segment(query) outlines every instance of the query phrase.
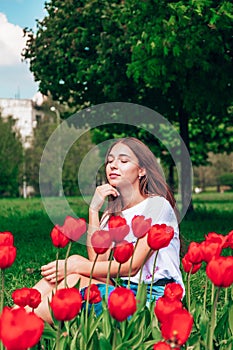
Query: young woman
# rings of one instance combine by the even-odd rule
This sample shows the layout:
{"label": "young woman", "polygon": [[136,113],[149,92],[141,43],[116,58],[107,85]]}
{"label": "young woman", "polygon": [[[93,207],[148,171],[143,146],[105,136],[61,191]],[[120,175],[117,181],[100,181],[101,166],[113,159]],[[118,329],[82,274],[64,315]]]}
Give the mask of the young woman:
{"label": "young woman", "polygon": [[[109,149],[106,156],[106,184],[97,187],[91,202],[89,210],[89,225],[87,239],[88,259],[78,255],[73,255],[68,258],[67,269],[67,285],[72,288],[80,278],[80,288],[88,287],[93,261],[96,255],[91,243],[91,236],[98,229],[108,229],[108,220],[113,215],[119,215],[126,219],[129,226],[134,215],[141,215],[152,219],[152,225],[164,223],[174,228],[175,234],[168,247],[159,250],[156,262],[156,267],[154,276],[153,297],[157,298],[163,295],[164,288],[167,283],[174,281],[183,285],[180,268],[179,250],[180,252],[179,228],[176,214],[175,201],[173,195],[162,175],[156,159],[147,146],[138,139],[129,137],[117,140]],[[43,279],[35,286],[42,294],[42,302],[35,312],[46,321],[51,322],[48,306],[48,301],[54,288],[56,275],[56,265],[54,261],[41,267]],[[139,280],[140,269],[150,249],[147,243],[147,235],[139,240],[134,255],[130,280],[130,287],[135,293]],[[99,256],[94,271],[92,282],[98,285],[103,295],[106,289],[105,285],[109,264],[109,251]],[[148,257],[143,269],[142,280],[150,286],[152,279],[152,272],[155,253]],[[120,273],[126,287],[130,268],[130,260],[121,266]],[[60,260],[58,266],[58,278],[60,282],[58,288],[64,288],[64,260]],[[112,281],[117,276],[119,263],[113,259],[111,264],[110,275]],[[124,238],[135,243],[136,239],[133,234],[131,228],[129,234]],[[108,199],[108,206],[100,219],[100,213],[106,199]],[[115,286],[109,285],[109,293],[113,290]],[[95,312],[99,312],[97,304]]]}

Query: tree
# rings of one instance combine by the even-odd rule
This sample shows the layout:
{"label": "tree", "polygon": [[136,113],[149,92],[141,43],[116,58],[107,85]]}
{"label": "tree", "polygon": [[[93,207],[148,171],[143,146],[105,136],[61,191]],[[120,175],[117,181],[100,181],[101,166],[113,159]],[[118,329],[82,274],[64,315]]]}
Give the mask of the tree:
{"label": "tree", "polygon": [[[132,39],[132,59],[127,72],[137,81],[142,81],[150,88],[166,97],[173,109],[173,118],[179,119],[180,133],[188,149],[191,150],[190,143],[191,134],[195,143],[195,149],[198,149],[198,143],[203,147],[203,143],[212,148],[214,139],[222,145],[222,152],[225,148],[223,144],[232,130],[230,126],[231,118],[229,109],[232,104],[233,89],[232,60],[232,29],[233,7],[232,3],[225,1],[216,2],[211,0],[203,1],[168,1],[164,2],[154,1],[126,1],[126,19],[128,20],[127,31]],[[183,163],[182,168],[182,183],[183,197],[185,202],[185,195],[190,186],[191,175]],[[221,124],[225,125],[227,132],[222,132],[223,138],[216,137],[221,128]],[[197,135],[191,133],[190,126],[194,127]],[[166,109],[163,114],[168,115]]]}
{"label": "tree", "polygon": [[[46,104],[44,106],[45,117],[40,121],[35,130],[31,148],[26,151],[26,168],[27,182],[34,187],[37,194],[40,192],[40,186],[42,186],[47,194],[51,196],[58,196],[60,187],[58,173],[59,164],[60,160],[59,157],[64,157],[64,163],[61,168],[62,176],[62,185],[65,195],[70,196],[79,195],[80,191],[78,177],[80,164],[82,163],[83,159],[93,146],[90,136],[90,133],[83,130],[76,130],[67,124],[63,125],[65,121],[60,120],[63,126],[60,126],[61,130],[60,141],[58,140],[55,147],[45,148],[55,131],[59,136],[58,125],[58,120],[50,110]],[[92,190],[90,187],[90,177],[93,172],[93,166],[98,159],[98,154],[91,155],[91,160],[88,165],[86,174],[82,174],[81,188],[86,193],[90,194]],[[78,142],[75,142],[70,148],[66,146],[65,141],[68,141],[73,133],[78,137]],[[46,160],[47,166],[42,168],[44,172],[40,173],[42,157]]]}
{"label": "tree", "polygon": [[[232,104],[232,37],[231,33],[232,21],[232,2],[222,0],[217,3],[213,0],[197,1],[165,1],[151,0],[147,1],[129,0],[112,2],[95,0],[78,2],[71,0],[64,2],[60,0],[53,0],[46,4],[48,15],[38,25],[36,36],[30,34],[24,54],[24,58],[30,60],[30,68],[40,83],[40,90],[46,94],[49,90],[54,98],[67,101],[71,104],[81,107],[108,101],[127,101],[141,104],[156,110],[175,123],[179,123],[180,133],[196,164],[204,163],[210,150],[219,151],[229,150],[230,145],[227,141],[232,132],[229,108]],[[182,165],[183,201],[190,189],[191,175],[185,164]]]}
{"label": "tree", "polygon": [[14,123],[10,117],[3,120],[0,114],[0,171],[0,196],[6,196],[15,197],[19,196],[19,189],[22,184],[22,167],[23,155],[23,148],[19,137],[14,130]]}
{"label": "tree", "polygon": [[224,153],[220,154],[215,154],[211,151],[208,155],[208,164],[204,166],[194,167],[194,177],[195,185],[199,187],[204,191],[207,186],[216,186],[217,191],[220,192],[220,185],[229,185],[229,181],[231,181],[231,177],[225,176],[225,175],[233,173],[233,153],[229,154]]}

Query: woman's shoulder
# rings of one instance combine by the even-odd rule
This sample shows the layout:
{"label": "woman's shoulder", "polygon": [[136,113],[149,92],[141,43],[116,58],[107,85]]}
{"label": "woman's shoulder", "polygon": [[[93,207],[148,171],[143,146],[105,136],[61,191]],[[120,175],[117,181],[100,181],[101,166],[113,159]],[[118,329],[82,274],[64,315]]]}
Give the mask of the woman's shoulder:
{"label": "woman's shoulder", "polygon": [[175,212],[169,201],[165,198],[161,196],[155,195],[156,196],[151,196],[148,198],[147,205],[147,214],[154,218],[155,218],[156,222],[158,220],[167,220],[176,221],[176,217]]}
{"label": "woman's shoulder", "polygon": [[172,207],[171,206],[171,205],[169,201],[164,197],[159,195],[150,195],[148,198],[148,203],[151,204],[156,204],[156,205],[160,204],[164,205]]}

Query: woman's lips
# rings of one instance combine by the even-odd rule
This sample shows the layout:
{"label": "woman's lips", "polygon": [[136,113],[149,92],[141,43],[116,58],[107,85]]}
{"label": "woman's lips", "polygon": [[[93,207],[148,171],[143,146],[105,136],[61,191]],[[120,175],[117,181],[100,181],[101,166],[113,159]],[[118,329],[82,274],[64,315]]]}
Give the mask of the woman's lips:
{"label": "woman's lips", "polygon": [[109,178],[114,179],[119,177],[120,175],[114,173],[110,173],[112,174],[109,174]]}

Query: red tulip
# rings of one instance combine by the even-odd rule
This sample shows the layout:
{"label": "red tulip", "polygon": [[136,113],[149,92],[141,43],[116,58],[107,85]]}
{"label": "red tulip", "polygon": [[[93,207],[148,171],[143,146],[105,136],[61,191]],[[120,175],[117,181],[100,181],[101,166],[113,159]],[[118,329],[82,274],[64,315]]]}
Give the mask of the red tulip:
{"label": "red tulip", "polygon": [[60,230],[56,224],[52,230],[50,235],[52,240],[53,245],[58,248],[63,248],[70,242],[69,238],[66,237]]}
{"label": "red tulip", "polygon": [[178,309],[182,309],[183,307],[183,305],[181,301],[174,299],[176,300],[171,300],[163,296],[164,297],[160,297],[157,301],[154,310],[154,312],[159,321],[159,322],[163,323],[170,315],[171,313]]}
{"label": "red tulip", "polygon": [[4,245],[0,246],[0,269],[5,269],[9,267],[14,263],[16,256],[16,248],[13,246],[7,246]]}
{"label": "red tulip", "polygon": [[112,239],[109,231],[101,230],[97,230],[99,231],[95,231],[91,237],[91,243],[93,248],[97,255],[98,254],[103,254],[111,247],[112,243]]}
{"label": "red tulip", "polygon": [[64,226],[58,226],[57,224],[58,229],[67,237],[71,240],[74,241],[78,241],[81,237],[86,231],[87,227],[85,219],[81,218],[76,219],[76,218],[69,216],[67,216],[63,225]]}
{"label": "red tulip", "polygon": [[28,306],[34,309],[38,307],[38,306],[41,302],[41,294],[37,289],[31,288],[27,288],[26,287],[19,289],[15,290],[12,294],[12,298],[15,304],[22,307]]}
{"label": "red tulip", "polygon": [[135,237],[139,239],[140,238],[144,237],[147,233],[151,226],[152,219],[151,218],[147,219],[145,219],[145,216],[141,215],[135,215],[132,220],[131,225],[132,223],[132,229]]}
{"label": "red tulip", "polygon": [[225,245],[224,248],[227,247],[231,247],[229,248],[233,249],[233,230],[231,230],[226,237]]}
{"label": "red tulip", "polygon": [[194,274],[200,269],[202,264],[201,263],[197,264],[192,264],[194,263],[190,262],[189,257],[187,254],[183,257],[182,262],[183,268],[186,273],[189,273]]}
{"label": "red tulip", "polygon": [[126,219],[125,219],[120,216],[111,216],[109,220],[108,221],[108,225],[111,236],[112,236],[112,240],[117,243],[122,241],[127,235],[129,233],[130,229],[129,225],[127,225],[127,223]]}
{"label": "red tulip", "polygon": [[114,253],[113,255],[116,261],[122,264],[128,261],[131,257],[133,255],[134,247],[133,243],[131,243],[125,240],[124,240],[121,242],[116,244],[116,245],[114,248]]}
{"label": "red tulip", "polygon": [[11,232],[5,231],[7,232],[0,232],[0,246],[3,245],[13,245],[14,243],[14,237]]}
{"label": "red tulip", "polygon": [[168,246],[170,242],[174,235],[174,229],[170,226],[165,225],[167,224],[155,224],[149,229],[147,237],[147,242],[151,249],[155,250],[159,250],[160,249]]}
{"label": "red tulip", "polygon": [[184,308],[182,309],[177,309],[170,314],[167,318],[163,320],[161,327],[161,332],[164,339],[171,341],[180,346],[184,344],[187,340],[191,332],[193,323],[193,318],[191,314],[185,309]]}
{"label": "red tulip", "polygon": [[28,306],[34,309],[38,307],[41,302],[41,294],[38,290],[34,288],[30,288],[30,294]]}
{"label": "red tulip", "polygon": [[206,273],[209,278],[215,286],[222,287],[229,287],[233,282],[233,259],[232,255],[227,257],[218,257],[211,260],[210,261],[207,265],[206,269]]}
{"label": "red tulip", "polygon": [[223,243],[216,242],[210,241],[203,241],[202,243],[201,241],[200,247],[202,254],[202,260],[206,262],[209,262],[213,257],[217,257],[220,256],[223,247]]}
{"label": "red tulip", "polygon": [[72,288],[64,288],[56,291],[56,292],[52,297],[50,304],[52,310],[55,318],[60,321],[67,321],[72,319],[77,316],[81,309],[82,303],[82,298],[80,292],[74,287]]}
{"label": "red tulip", "polygon": [[99,303],[102,299],[100,291],[98,288],[99,287],[95,284],[91,284],[91,285],[85,289],[84,296],[84,300],[87,300],[88,294],[88,289],[89,287],[89,302],[90,304]]}
{"label": "red tulip", "polygon": [[164,296],[167,298],[172,301],[175,300],[181,300],[183,295],[183,290],[182,286],[178,283],[174,283],[176,282],[172,283],[168,283],[165,287],[164,292]]}
{"label": "red tulip", "polygon": [[153,349],[154,350],[180,350],[177,348],[171,348],[169,344],[165,342],[161,341],[157,342],[159,343],[154,344]]}
{"label": "red tulip", "polygon": [[188,258],[189,261],[194,264],[198,264],[202,262],[202,252],[201,248],[200,243],[195,242],[191,242],[188,248],[187,254]]}
{"label": "red tulip", "polygon": [[26,307],[24,306],[28,305],[29,292],[29,288],[23,288],[15,290],[12,294],[12,298],[15,304],[21,307]]}
{"label": "red tulip", "polygon": [[208,242],[217,243],[221,244],[222,243],[223,245],[226,239],[226,236],[213,232],[209,232],[205,237],[205,241]]}
{"label": "red tulip", "polygon": [[112,317],[121,322],[125,320],[136,311],[136,299],[133,292],[129,289],[121,287],[117,287],[114,291],[111,292],[109,297],[108,304],[109,312]]}
{"label": "red tulip", "polygon": [[37,344],[41,337],[44,329],[44,324],[41,318],[39,318],[34,312],[27,313],[24,308],[12,309],[6,306],[3,310],[0,320],[0,338],[5,347],[9,350],[25,350],[33,347]]}

